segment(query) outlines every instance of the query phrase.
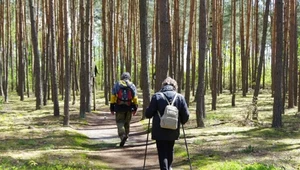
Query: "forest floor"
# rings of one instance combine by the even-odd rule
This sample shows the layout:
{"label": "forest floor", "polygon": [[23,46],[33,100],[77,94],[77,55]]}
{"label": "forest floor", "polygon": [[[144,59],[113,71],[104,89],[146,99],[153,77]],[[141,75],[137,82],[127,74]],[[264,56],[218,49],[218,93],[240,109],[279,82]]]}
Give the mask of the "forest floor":
{"label": "forest floor", "polygon": [[[70,107],[70,127],[62,127],[63,117],[63,101],[60,102],[60,117],[53,117],[53,108],[50,102],[40,110],[35,110],[35,98],[26,98],[22,101],[15,95],[11,95],[8,103],[0,103],[0,169],[36,169],[40,170],[49,169],[91,169],[134,170],[143,169],[146,144],[148,119],[141,120],[142,110],[138,109],[138,114],[132,119],[130,136],[124,147],[119,147],[119,141],[114,116],[109,113],[109,107],[104,104],[103,98],[100,93],[96,101],[97,106],[95,111],[86,115],[86,119],[80,119],[78,102]],[[252,121],[246,118],[251,109],[251,93],[245,97],[237,95],[235,107],[231,107],[231,95],[225,93],[218,96],[217,110],[210,110],[211,104],[210,95],[206,96],[206,109],[205,128],[196,128],[195,103],[192,102],[189,108],[191,113],[190,119],[185,126],[186,138],[193,169],[210,170],[284,170],[300,170],[300,118],[297,108],[286,109],[283,118],[283,128],[275,129],[271,128],[272,116],[272,104],[273,100],[268,92],[259,95],[258,105],[259,121]],[[176,141],[173,166],[173,170],[181,170],[190,169],[182,130],[180,140]],[[151,134],[149,134],[149,142],[147,148],[146,169],[153,170],[159,169],[155,141],[151,140]]]}

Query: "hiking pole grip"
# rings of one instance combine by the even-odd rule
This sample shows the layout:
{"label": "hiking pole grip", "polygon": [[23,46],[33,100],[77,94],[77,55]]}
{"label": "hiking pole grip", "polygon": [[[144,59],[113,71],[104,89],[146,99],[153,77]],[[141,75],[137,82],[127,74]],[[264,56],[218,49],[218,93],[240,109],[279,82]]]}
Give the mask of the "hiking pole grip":
{"label": "hiking pole grip", "polygon": [[146,159],[147,153],[148,139],[149,135],[150,131],[149,133],[150,123],[150,117],[149,119],[147,133],[146,146],[144,158],[144,161],[143,170],[145,170]]}
{"label": "hiking pole grip", "polygon": [[191,170],[192,170],[192,167],[190,158],[187,144],[185,132],[183,123],[182,125],[182,128],[184,136],[185,144],[188,158],[190,169]]}

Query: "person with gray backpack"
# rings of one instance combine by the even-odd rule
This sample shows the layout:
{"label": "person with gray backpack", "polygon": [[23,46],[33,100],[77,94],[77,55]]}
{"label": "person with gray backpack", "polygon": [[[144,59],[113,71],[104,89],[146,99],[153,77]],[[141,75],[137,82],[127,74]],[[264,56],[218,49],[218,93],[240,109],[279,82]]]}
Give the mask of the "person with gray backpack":
{"label": "person with gray backpack", "polygon": [[179,140],[180,130],[180,126],[186,123],[189,119],[189,112],[186,101],[184,97],[176,91],[178,87],[176,81],[170,77],[167,77],[162,83],[162,87],[160,91],[155,93],[152,97],[149,105],[145,112],[145,116],[150,119],[152,117],[152,139],[156,141],[156,146],[158,154],[160,169],[163,170],[170,170],[172,165],[173,160],[174,148],[175,140]]}

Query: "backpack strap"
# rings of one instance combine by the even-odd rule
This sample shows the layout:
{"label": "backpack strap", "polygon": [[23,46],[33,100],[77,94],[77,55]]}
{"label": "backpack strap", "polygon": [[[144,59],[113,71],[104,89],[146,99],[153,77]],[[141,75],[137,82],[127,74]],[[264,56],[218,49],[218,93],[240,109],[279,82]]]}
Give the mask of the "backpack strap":
{"label": "backpack strap", "polygon": [[168,105],[172,105],[170,103],[162,92],[158,92],[158,94],[160,94],[164,99],[165,100],[167,101]]}
{"label": "backpack strap", "polygon": [[177,97],[178,93],[177,92],[171,104],[172,105],[174,105],[174,103]]}
{"label": "backpack strap", "polygon": [[[171,104],[170,103],[162,92],[158,92],[158,94],[160,94],[164,99],[165,100],[167,101],[168,105],[173,105],[177,97],[178,93],[176,93],[174,98]],[[159,111],[157,111],[160,118],[161,118],[161,115]]]}
{"label": "backpack strap", "polygon": [[176,93],[174,99],[173,97],[172,103],[170,103],[162,92],[158,92],[158,95],[159,93],[162,97],[163,95],[163,97],[167,102],[169,105],[173,105],[177,97],[178,93]]}

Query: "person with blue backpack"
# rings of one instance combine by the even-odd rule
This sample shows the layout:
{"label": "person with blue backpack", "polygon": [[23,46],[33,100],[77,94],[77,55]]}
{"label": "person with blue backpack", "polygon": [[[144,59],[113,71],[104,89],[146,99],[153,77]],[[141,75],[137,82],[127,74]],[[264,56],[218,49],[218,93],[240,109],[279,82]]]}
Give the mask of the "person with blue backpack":
{"label": "person with blue backpack", "polygon": [[118,135],[121,141],[120,144],[121,148],[125,143],[128,138],[128,137],[130,130],[130,123],[132,116],[132,115],[136,115],[136,113],[138,106],[138,99],[136,87],[131,81],[131,77],[129,72],[125,72],[123,73],[122,73],[120,81],[116,82],[113,87],[112,90],[111,98],[110,103],[110,110],[112,115],[115,115],[115,119],[117,126],[118,131]]}

